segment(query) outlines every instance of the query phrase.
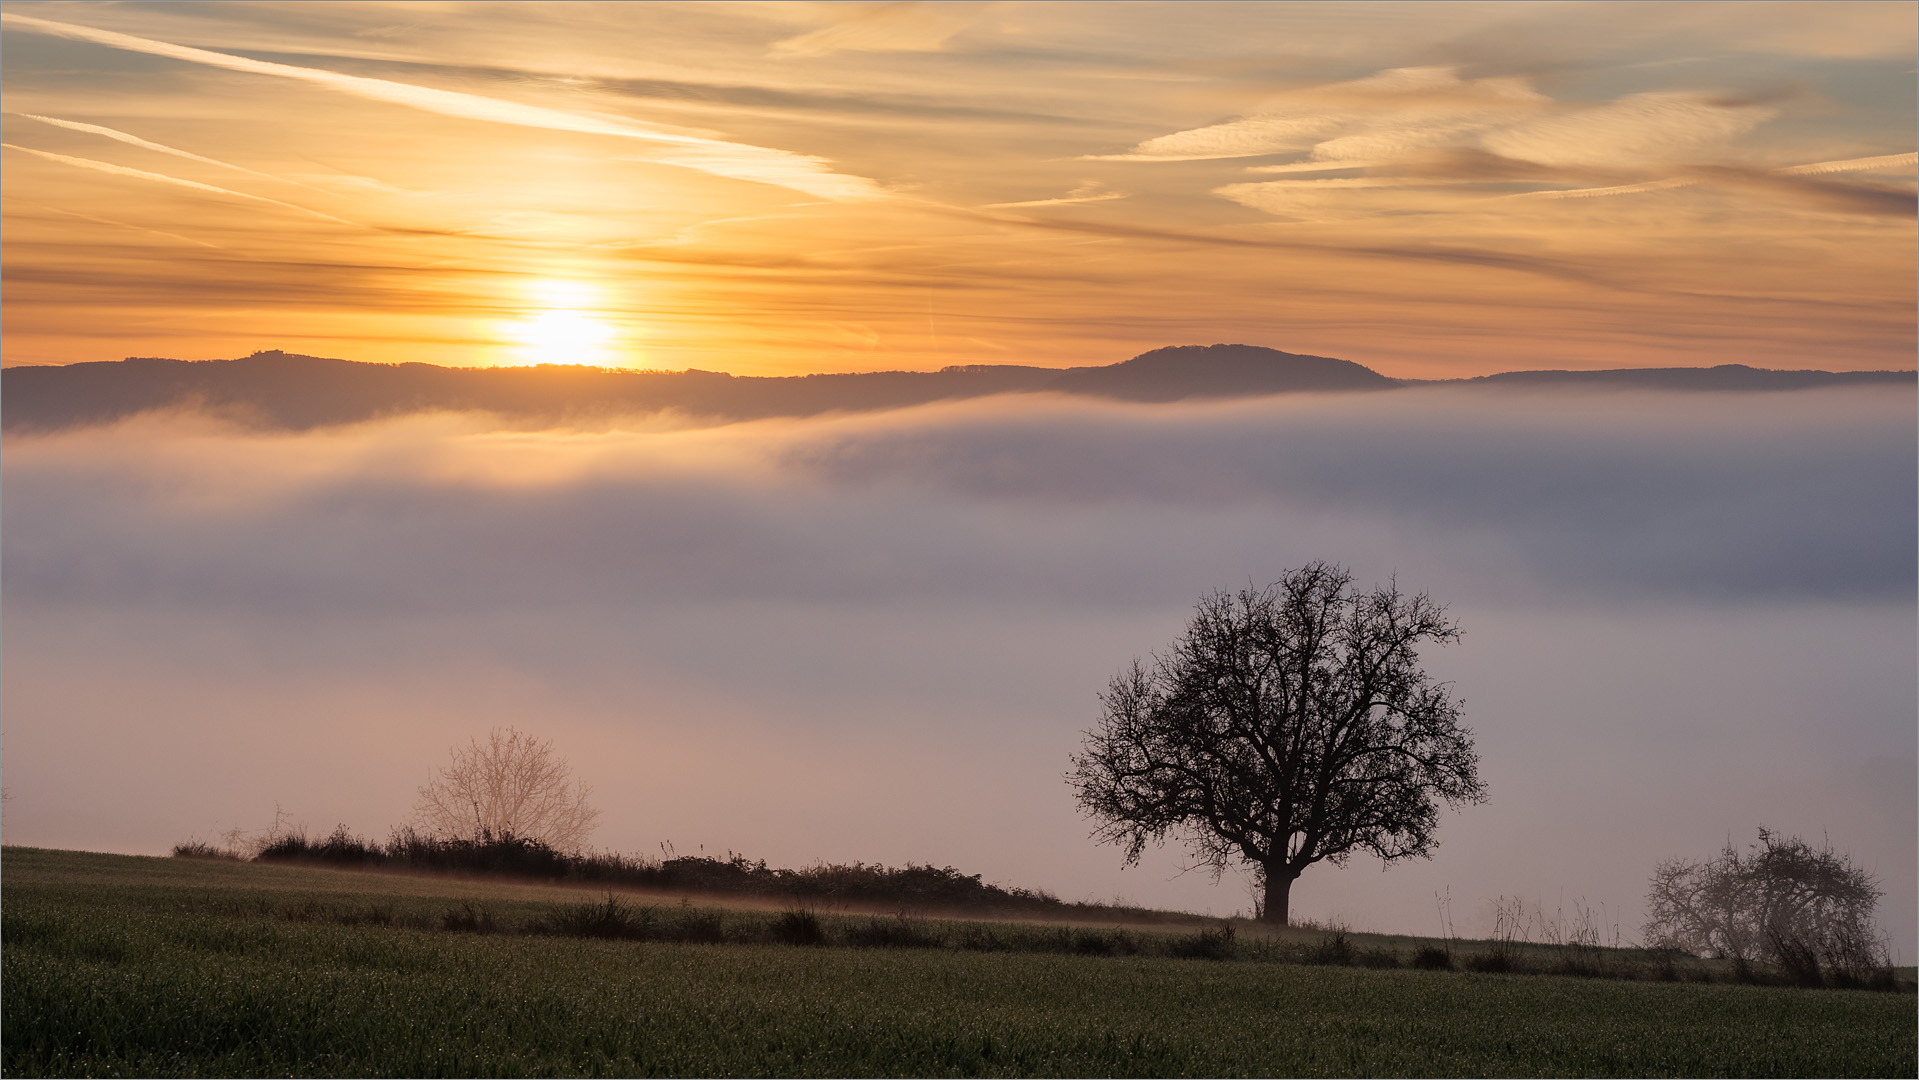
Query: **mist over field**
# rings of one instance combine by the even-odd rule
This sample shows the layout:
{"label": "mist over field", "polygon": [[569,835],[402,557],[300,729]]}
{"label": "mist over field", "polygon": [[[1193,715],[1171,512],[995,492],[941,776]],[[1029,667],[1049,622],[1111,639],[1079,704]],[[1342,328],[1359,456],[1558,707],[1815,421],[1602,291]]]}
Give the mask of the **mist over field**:
{"label": "mist over field", "polygon": [[932,862],[1063,895],[1230,913],[1252,907],[1243,882],[1182,872],[1173,848],[1123,871],[1117,849],[1092,845],[1061,776],[1114,671],[1174,639],[1196,599],[1324,557],[1449,603],[1466,638],[1425,658],[1465,701],[1491,800],[1443,818],[1436,858],[1384,872],[1370,859],[1309,869],[1293,891],[1294,914],[1383,931],[1439,932],[1435,895],[1449,895],[1460,932],[1482,933],[1481,906],[1496,896],[1599,906],[1630,940],[1653,863],[1751,842],[1758,826],[1834,841],[1882,879],[1881,918],[1900,963],[1915,959],[1919,733],[1915,733],[1915,406],[1909,389],[1867,388],[1733,395],[1434,389],[1379,395],[1298,395],[1229,402],[1134,405],[1032,393],[869,414],[679,430],[659,417],[601,430],[501,431],[481,415],[437,414],[294,434],[242,430],[187,412],[7,440],[3,468],[7,842],[161,853],[177,841],[270,824],[277,806],[318,833],[340,823],[377,837],[406,819],[418,786],[451,744],[507,723],[555,740],[606,811],[595,842],[621,851],[740,852],[783,866],[828,861]]}

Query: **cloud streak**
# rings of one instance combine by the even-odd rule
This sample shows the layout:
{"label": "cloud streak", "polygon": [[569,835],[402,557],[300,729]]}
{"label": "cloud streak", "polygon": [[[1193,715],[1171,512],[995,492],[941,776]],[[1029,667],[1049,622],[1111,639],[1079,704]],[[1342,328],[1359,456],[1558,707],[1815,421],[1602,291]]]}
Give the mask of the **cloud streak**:
{"label": "cloud streak", "polygon": [[[1221,197],[1294,221],[1375,221],[1393,216],[1455,213],[1494,217],[1500,204],[1645,194],[1706,184],[1811,209],[1877,216],[1911,216],[1911,193],[1869,186],[1791,182],[1791,177],[1910,167],[1919,154],[1890,154],[1767,170],[1724,162],[1734,141],[1779,114],[1771,99],[1663,91],[1629,94],[1598,104],[1573,105],[1552,101],[1518,77],[1464,79],[1451,67],[1391,69],[1369,77],[1290,92],[1243,118],[1146,140],[1126,154],[1090,156],[1089,160],[1171,163],[1307,152],[1311,160],[1250,167],[1253,172],[1272,174],[1365,170],[1365,176],[1229,184],[1213,189]],[[1581,185],[1505,194],[1487,184],[1570,182]]]}
{"label": "cloud streak", "polygon": [[19,116],[62,129],[97,135],[137,147],[202,163],[260,178],[288,184],[325,194],[322,189],[303,183],[158,143],[108,127],[28,113],[14,113]]}
{"label": "cloud streak", "polygon": [[1504,196],[1509,199],[1570,199],[1603,197],[1669,190],[1719,180],[1733,186],[1744,182],[1746,186],[1804,194],[1813,201],[1861,212],[1909,216],[1914,212],[1912,195],[1907,192],[1784,183],[1775,178],[1828,175],[1838,173],[1908,168],[1919,165],[1919,152],[1820,162],[1763,171],[1720,168],[1655,181],[1613,186],[1535,191]]}
{"label": "cloud streak", "polygon": [[633,140],[658,145],[648,159],[733,178],[781,186],[829,199],[856,200],[881,197],[882,192],[868,179],[832,172],[820,158],[687,134],[623,119],[583,115],[489,97],[247,58],[10,12],[0,16],[8,24],[23,29],[243,73],[301,81],[357,97],[463,119]]}
{"label": "cloud streak", "polygon": [[0,143],[0,147],[19,151],[65,165],[104,173],[211,193],[226,197],[242,199],[283,208],[337,224],[356,226],[355,222],[295,204],[190,180],[87,158],[60,154],[9,143]]}

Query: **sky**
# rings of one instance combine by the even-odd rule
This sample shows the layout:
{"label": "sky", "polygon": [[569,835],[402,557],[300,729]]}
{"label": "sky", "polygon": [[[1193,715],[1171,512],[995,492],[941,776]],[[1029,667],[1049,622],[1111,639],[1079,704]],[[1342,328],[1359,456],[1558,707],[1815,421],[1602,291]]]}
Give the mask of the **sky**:
{"label": "sky", "polygon": [[206,360],[269,348],[362,360],[474,365],[552,361],[758,374],[936,368],[955,363],[1107,364],[1164,344],[1243,342],[1355,360],[1397,377],[1448,377],[1522,368],[1748,364],[1834,370],[1912,367],[1915,6],[1905,3],[1746,4],[334,3],[6,3],[3,8],[5,364],[64,363],[147,354]]}
{"label": "sky", "polygon": [[[5,439],[0,478],[0,708],[6,842],[151,854],[286,820],[384,838],[450,748],[504,724],[553,740],[604,811],[594,844],[631,854],[739,852],[783,866],[855,861],[952,865],[1006,885],[1222,914],[1252,909],[1245,877],[1188,871],[1176,845],[1128,869],[1078,812],[1064,776],[1114,674],[1176,640],[1196,601],[1324,558],[1447,604],[1465,636],[1421,659],[1464,703],[1490,800],[1443,814],[1431,860],[1309,868],[1291,894],[1295,915],[1371,931],[1485,933],[1501,897],[1571,916],[1584,904],[1631,942],[1654,864],[1754,842],[1760,827],[1835,845],[1881,879],[1887,940],[1906,964],[1919,952],[1919,408],[1909,383],[1769,393],[1455,387],[1148,404],[1029,393],[866,413],[706,425],[644,415],[531,431],[482,414],[428,413],[291,433],[182,409]],[[1528,368],[1723,364],[1850,370],[1914,367],[1914,5],[17,4],[3,5],[5,363],[242,356],[257,349],[461,365],[561,362],[774,374],[994,363],[1107,364],[1161,345],[1239,342],[1352,359],[1397,377],[1440,378]]]}

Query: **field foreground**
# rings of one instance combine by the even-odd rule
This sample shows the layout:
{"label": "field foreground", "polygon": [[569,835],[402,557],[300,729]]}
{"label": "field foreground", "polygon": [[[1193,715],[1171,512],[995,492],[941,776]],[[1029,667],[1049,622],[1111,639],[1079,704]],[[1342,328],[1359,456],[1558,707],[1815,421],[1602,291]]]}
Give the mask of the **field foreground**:
{"label": "field foreground", "polygon": [[[1204,933],[1180,937],[1056,927],[930,929],[911,920],[816,920],[787,913],[645,908],[541,886],[7,848],[0,859],[4,885],[3,1062],[8,1075],[1913,1075],[1919,1065],[1919,1029],[1910,995],[1337,966],[1207,961]],[[990,951],[979,943],[1018,944],[1019,935],[1051,935],[1059,951]],[[709,941],[833,939],[862,948],[701,943]],[[887,947],[955,940],[971,933],[975,947]],[[571,929],[542,933],[485,932],[537,925]],[[676,927],[636,941],[634,926]],[[567,936],[612,926],[611,938]]]}

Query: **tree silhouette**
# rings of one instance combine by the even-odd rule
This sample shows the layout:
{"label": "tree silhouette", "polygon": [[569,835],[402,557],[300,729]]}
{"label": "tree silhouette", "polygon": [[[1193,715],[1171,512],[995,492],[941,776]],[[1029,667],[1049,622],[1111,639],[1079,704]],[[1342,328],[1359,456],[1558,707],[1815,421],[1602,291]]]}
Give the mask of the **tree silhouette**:
{"label": "tree silhouette", "polygon": [[451,764],[435,771],[420,790],[414,816],[422,830],[440,837],[480,841],[519,839],[537,841],[561,851],[578,849],[592,829],[600,812],[587,804],[588,786],[570,781],[568,763],[555,755],[550,744],[510,727],[492,729],[484,745],[476,738],[450,752]]}
{"label": "tree silhouette", "polygon": [[1702,861],[1669,859],[1656,866],[1647,897],[1648,917],[1642,932],[1648,945],[1729,958],[1741,963],[1760,961],[1777,965],[1802,981],[1819,982],[1821,966],[1848,977],[1860,977],[1886,962],[1873,916],[1882,891],[1873,876],[1827,844],[1816,849],[1798,837],[1785,837],[1761,827],[1758,844],[1743,853],[1728,842],[1718,857]]}
{"label": "tree silhouette", "polygon": [[1128,863],[1136,863],[1146,843],[1181,837],[1198,863],[1218,873],[1237,861],[1251,866],[1264,883],[1263,920],[1288,923],[1291,885],[1305,868],[1324,859],[1340,865],[1358,849],[1387,862],[1431,853],[1440,800],[1455,804],[1485,800],[1470,732],[1461,725],[1459,704],[1419,668],[1417,646],[1455,641],[1460,631],[1426,595],[1403,596],[1392,584],[1361,593],[1345,568],[1317,561],[1262,589],[1202,598],[1182,638],[1149,666],[1135,660],[1101,695],[1104,709],[1068,776],[1083,810],[1100,822],[1095,837],[1124,845]]}

